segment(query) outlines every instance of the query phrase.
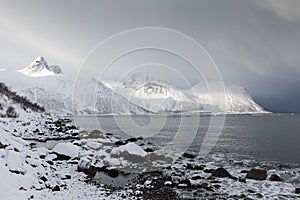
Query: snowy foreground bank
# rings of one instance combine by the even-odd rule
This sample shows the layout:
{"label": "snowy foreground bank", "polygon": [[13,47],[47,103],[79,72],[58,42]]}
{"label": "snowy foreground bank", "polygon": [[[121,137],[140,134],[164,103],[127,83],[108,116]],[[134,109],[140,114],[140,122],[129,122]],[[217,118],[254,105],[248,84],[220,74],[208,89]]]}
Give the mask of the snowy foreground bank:
{"label": "snowy foreground bank", "polygon": [[[300,168],[290,166],[246,160],[227,155],[211,155],[204,158],[187,153],[174,160],[168,154],[160,155],[156,152],[156,146],[141,138],[133,138],[125,140],[119,139],[110,134],[104,134],[98,131],[94,131],[90,133],[76,129],[69,120],[47,117],[39,117],[26,120],[16,119],[0,118],[0,199],[194,199],[300,199],[300,193]],[[57,143],[53,149],[44,148],[42,143],[50,139],[53,140],[66,139]]]}

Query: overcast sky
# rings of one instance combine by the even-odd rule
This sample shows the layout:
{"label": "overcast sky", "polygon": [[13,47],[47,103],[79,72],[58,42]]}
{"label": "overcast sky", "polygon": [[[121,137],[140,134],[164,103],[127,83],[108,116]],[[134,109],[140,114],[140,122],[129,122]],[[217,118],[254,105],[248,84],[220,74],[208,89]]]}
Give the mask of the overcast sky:
{"label": "overcast sky", "polygon": [[65,73],[76,73],[83,60],[96,45],[112,35],[128,29],[151,26],[170,28],[186,34],[195,39],[205,47],[219,67],[225,81],[247,88],[251,95],[264,107],[274,112],[300,112],[300,0],[250,0],[246,1],[236,0],[197,0],[193,1],[159,0],[143,1],[139,0],[77,1],[72,0],[42,1],[4,1],[0,0],[0,67],[9,70],[19,69],[26,66],[39,55],[43,55],[50,64],[59,64]]}

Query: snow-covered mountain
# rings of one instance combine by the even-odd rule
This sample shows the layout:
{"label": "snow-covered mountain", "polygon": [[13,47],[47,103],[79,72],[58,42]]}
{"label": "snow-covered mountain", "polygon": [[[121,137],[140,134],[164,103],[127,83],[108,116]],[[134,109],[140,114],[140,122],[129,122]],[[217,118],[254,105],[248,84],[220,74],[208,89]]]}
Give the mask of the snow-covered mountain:
{"label": "snow-covered mountain", "polygon": [[[40,57],[32,63],[29,67],[25,68],[29,74],[8,71],[4,71],[0,73],[1,80],[14,89],[19,94],[26,97],[33,102],[40,104],[49,112],[61,114],[138,114],[146,114],[150,112],[136,105],[119,95],[114,93],[111,89],[106,87],[105,85],[93,78],[88,79],[76,80],[76,78],[59,72],[62,70],[47,65],[44,58]],[[74,97],[74,90],[75,80],[80,81],[82,88],[88,95],[83,95],[79,94],[80,101]],[[93,86],[96,86],[96,90],[92,90]],[[95,102],[92,102],[92,100],[95,95]]]}
{"label": "snow-covered mountain", "polygon": [[[185,93],[193,95],[197,97],[196,101],[201,104],[206,106],[206,110],[215,113],[241,114],[248,113],[246,114],[263,113],[268,113],[261,106],[256,103],[246,90],[247,89],[227,83],[225,85],[225,94],[221,94],[217,92],[213,91],[208,91],[207,87],[202,84],[198,84],[194,85],[191,89],[185,91]],[[221,101],[213,101],[217,99]]]}
{"label": "snow-covered mountain", "polygon": [[102,81],[105,85],[132,102],[137,105],[145,109],[155,113],[185,112],[200,111],[204,111],[202,106],[196,102],[188,95],[177,89],[173,86],[167,82],[163,80],[157,80],[151,77],[145,76],[140,75],[142,74],[134,74],[129,79],[119,83],[111,81]]}
{"label": "snow-covered mountain", "polygon": [[254,101],[244,88],[243,88],[229,84],[225,84],[225,93],[220,93],[213,91],[208,91],[206,86],[200,83],[187,90],[181,90],[171,85],[165,81],[159,80],[139,74],[137,74],[119,83],[112,81],[103,81],[105,85],[132,102],[152,112],[158,113],[179,112],[194,112],[217,113],[238,114],[265,113],[266,111]]}
{"label": "snow-covered mountain", "polygon": [[32,112],[44,112],[45,110],[44,108],[39,105],[35,103],[33,103],[26,98],[20,95],[13,91],[4,84],[4,83],[0,82],[0,117],[13,117],[13,118],[26,115]]}
{"label": "snow-covered mountain", "polygon": [[[225,93],[220,93],[213,91],[208,92],[206,86],[200,83],[187,90],[181,90],[163,80],[159,80],[151,77],[138,74],[133,75],[127,79],[120,82],[112,81],[99,81],[94,78],[78,79],[69,75],[63,74],[61,69],[57,66],[49,66],[43,57],[39,57],[28,66],[20,71],[23,73],[3,71],[0,72],[1,80],[13,88],[21,95],[26,97],[33,102],[42,105],[47,111],[56,113],[83,114],[134,114],[177,113],[187,112],[188,113],[225,113],[232,114],[265,113],[266,111],[254,101],[245,89],[228,84],[225,85]],[[78,88],[73,90],[77,80],[81,84],[76,84]]]}
{"label": "snow-covered mountain", "polygon": [[64,74],[58,65],[48,65],[45,59],[41,56],[40,56],[36,59],[26,67],[18,71],[20,72],[27,76],[32,77],[39,77],[50,76],[54,76],[60,74]]}

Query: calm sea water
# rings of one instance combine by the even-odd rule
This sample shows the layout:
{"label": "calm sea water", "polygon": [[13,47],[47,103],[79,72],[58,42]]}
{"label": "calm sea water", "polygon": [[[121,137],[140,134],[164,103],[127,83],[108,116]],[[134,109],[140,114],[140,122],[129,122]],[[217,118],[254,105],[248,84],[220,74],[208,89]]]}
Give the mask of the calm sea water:
{"label": "calm sea water", "polygon": [[[217,143],[211,153],[224,153],[235,154],[252,158],[259,160],[275,161],[283,163],[291,163],[300,164],[300,115],[279,115],[257,116],[244,115],[242,116],[226,116],[223,129]],[[186,137],[193,135],[193,131],[197,129],[197,135],[191,147],[195,149],[199,148],[206,133],[211,120],[210,116],[182,116],[167,116],[166,121],[158,133],[148,139],[160,146],[166,145],[176,135],[179,130],[180,126],[184,126],[184,132],[179,133]],[[136,131],[136,127],[125,123],[124,124],[126,131],[122,130],[116,123],[115,120],[124,121],[131,117],[132,121],[141,127],[146,126],[148,132],[158,132],[154,127],[148,126],[151,121],[150,116],[100,116],[94,117],[88,116],[74,117],[78,125],[88,130],[100,129],[100,130],[114,134],[124,138],[129,137],[126,133]],[[159,121],[163,121],[166,116],[153,116]],[[183,117],[186,123],[179,125]],[[216,124],[218,127],[220,124]]]}

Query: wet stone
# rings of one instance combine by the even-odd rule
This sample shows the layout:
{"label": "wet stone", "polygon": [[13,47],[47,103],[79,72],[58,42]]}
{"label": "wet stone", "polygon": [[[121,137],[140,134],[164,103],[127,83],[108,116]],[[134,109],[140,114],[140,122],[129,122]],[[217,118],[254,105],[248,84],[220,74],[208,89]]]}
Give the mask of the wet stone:
{"label": "wet stone", "polygon": [[270,177],[270,181],[282,181],[282,178],[276,174],[272,174]]}
{"label": "wet stone", "polygon": [[261,181],[266,179],[267,177],[267,172],[266,170],[256,169],[252,169],[247,173],[246,178],[248,179],[259,180]]}

